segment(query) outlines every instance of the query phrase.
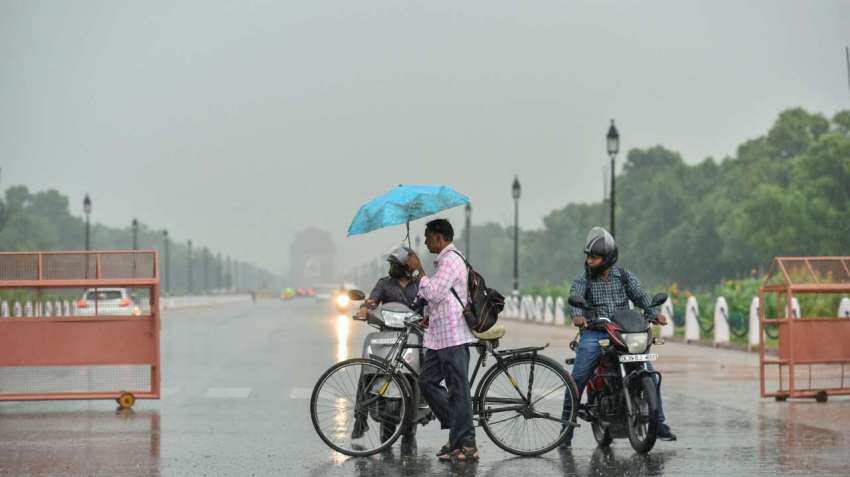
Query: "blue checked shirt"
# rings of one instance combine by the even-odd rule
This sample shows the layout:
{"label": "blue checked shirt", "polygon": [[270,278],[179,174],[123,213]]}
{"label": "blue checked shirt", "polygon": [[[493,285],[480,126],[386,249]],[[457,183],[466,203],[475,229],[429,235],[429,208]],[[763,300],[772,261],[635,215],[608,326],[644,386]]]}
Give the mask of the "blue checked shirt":
{"label": "blue checked shirt", "polygon": [[[585,297],[589,305],[597,308],[598,316],[613,318],[615,310],[629,310],[629,299],[638,307],[646,311],[645,317],[651,321],[655,321],[657,313],[651,306],[651,298],[642,287],[637,277],[629,271],[614,265],[609,272],[607,280],[601,276],[594,278],[588,278],[585,273],[580,274],[573,282],[570,291],[570,296],[580,296]],[[586,312],[579,308],[571,307],[573,317],[580,316],[587,316]]]}

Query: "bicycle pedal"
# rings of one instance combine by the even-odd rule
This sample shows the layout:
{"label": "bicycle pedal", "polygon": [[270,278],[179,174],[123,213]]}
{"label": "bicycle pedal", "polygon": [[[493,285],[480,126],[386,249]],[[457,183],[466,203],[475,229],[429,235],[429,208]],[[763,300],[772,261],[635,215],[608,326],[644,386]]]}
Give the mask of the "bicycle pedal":
{"label": "bicycle pedal", "polygon": [[571,365],[573,365],[575,362],[575,358],[569,358],[565,360],[566,364]]}

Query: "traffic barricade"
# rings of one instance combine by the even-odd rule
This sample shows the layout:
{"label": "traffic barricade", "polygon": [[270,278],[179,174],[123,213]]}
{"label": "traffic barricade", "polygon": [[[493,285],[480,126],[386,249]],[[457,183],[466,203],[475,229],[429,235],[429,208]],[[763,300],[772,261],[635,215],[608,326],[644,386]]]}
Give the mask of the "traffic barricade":
{"label": "traffic barricade", "polygon": [[[759,327],[760,391],[762,397],[773,397],[780,401],[789,398],[815,398],[819,401],[825,401],[828,395],[850,395],[850,365],[850,317],[834,316],[842,295],[850,292],[850,257],[778,257],[773,260],[759,294]],[[777,357],[766,355],[766,339],[777,340]],[[794,304],[798,299],[803,305]]]}
{"label": "traffic barricade", "polygon": [[156,250],[136,251],[46,252],[0,253],[0,298],[26,311],[0,319],[0,401],[25,400],[116,399],[122,407],[131,407],[136,398],[157,400],[160,396],[160,323],[158,258]]}

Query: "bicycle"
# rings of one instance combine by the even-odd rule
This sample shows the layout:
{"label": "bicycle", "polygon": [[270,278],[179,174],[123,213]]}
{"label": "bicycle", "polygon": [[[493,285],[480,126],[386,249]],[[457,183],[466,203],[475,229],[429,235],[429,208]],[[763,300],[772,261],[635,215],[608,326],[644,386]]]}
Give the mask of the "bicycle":
{"label": "bicycle", "polygon": [[[549,346],[497,350],[499,340],[505,333],[504,327],[498,325],[477,336],[479,341],[471,344],[478,352],[478,358],[470,380],[470,389],[475,388],[472,398],[474,424],[481,427],[497,446],[510,453],[522,456],[537,456],[554,449],[565,438],[567,426],[577,427],[578,394],[572,377],[558,362],[538,353]],[[414,416],[417,411],[411,404],[419,391],[411,375],[418,379],[418,374],[408,363],[410,350],[421,351],[422,346],[406,344],[412,331],[423,332],[421,315],[412,312],[404,321],[404,327],[384,357],[370,354],[368,358],[355,358],[339,362],[331,367],[320,377],[313,390],[310,402],[311,421],[320,438],[332,449],[349,456],[366,456],[378,453],[392,446],[402,433],[402,416]],[[475,387],[480,369],[485,368],[488,355],[495,359],[495,364],[485,371]],[[572,402],[565,414],[564,400]],[[430,420],[427,416],[418,421],[424,425]],[[381,428],[392,429],[392,433],[382,432]],[[378,425],[368,426],[369,419]]]}

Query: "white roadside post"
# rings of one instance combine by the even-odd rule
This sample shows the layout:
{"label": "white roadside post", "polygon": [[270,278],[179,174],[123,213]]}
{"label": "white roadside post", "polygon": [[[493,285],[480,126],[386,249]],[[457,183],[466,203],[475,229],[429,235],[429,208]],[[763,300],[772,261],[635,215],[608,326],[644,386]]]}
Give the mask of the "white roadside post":
{"label": "white roadside post", "polygon": [[[791,306],[791,312],[790,317],[797,319],[801,318],[801,310],[799,302],[796,297],[792,297]],[[789,318],[789,310],[786,304],[785,311],[785,316]]]}
{"label": "white roadside post", "polygon": [[555,323],[560,326],[567,324],[565,310],[565,303],[563,297],[559,297],[556,299],[555,306],[554,315]]}
{"label": "white roadside post", "polygon": [[544,302],[544,311],[543,320],[545,324],[550,324],[554,323],[554,302],[551,296],[547,296]]}
{"label": "white roadside post", "polygon": [[663,325],[661,329],[661,337],[665,338],[669,338],[674,336],[675,327],[674,322],[674,311],[672,302],[671,298],[668,297],[666,301],[662,305],[661,309],[661,313],[667,317],[667,324]]}
{"label": "white roadside post", "polygon": [[837,313],[837,317],[843,317],[850,318],[850,298],[846,297],[843,297],[840,302]]}
{"label": "white roadside post", "polygon": [[726,299],[721,296],[716,300],[714,312],[714,346],[728,345],[730,342],[730,330],[728,322],[728,305]]}
{"label": "white roadside post", "polygon": [[756,296],[752,299],[749,311],[748,342],[748,349],[751,350],[759,346],[760,339],[759,334],[759,297]]}
{"label": "white roadside post", "polygon": [[534,300],[534,318],[536,322],[543,322],[544,316],[544,302],[542,297],[538,295]]}
{"label": "white roadside post", "polygon": [[695,296],[690,296],[687,301],[686,307],[685,324],[685,342],[700,341],[700,330],[698,321],[699,313],[699,307]]}

